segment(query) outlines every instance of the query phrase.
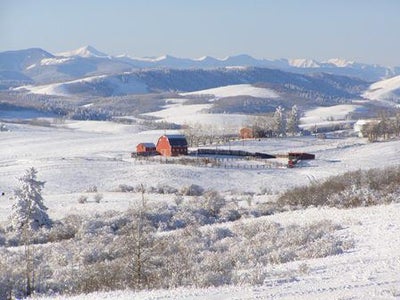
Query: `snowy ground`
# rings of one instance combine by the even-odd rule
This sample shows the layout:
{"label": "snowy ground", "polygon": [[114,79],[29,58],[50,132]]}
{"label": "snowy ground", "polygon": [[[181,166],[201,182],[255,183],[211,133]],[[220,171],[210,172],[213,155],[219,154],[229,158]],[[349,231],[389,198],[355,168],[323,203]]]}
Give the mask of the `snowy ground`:
{"label": "snowy ground", "polygon": [[[338,233],[344,237],[352,237],[355,241],[355,248],[340,255],[303,261],[292,262],[284,264],[267,266],[271,277],[265,279],[263,284],[258,286],[238,286],[202,289],[181,288],[170,290],[143,291],[139,292],[127,291],[121,291],[106,293],[97,293],[67,298],[72,299],[180,299],[184,300],[217,299],[400,299],[400,254],[398,250],[400,246],[400,204],[390,205],[342,210],[332,208],[320,209],[309,209],[300,211],[288,212],[266,217],[266,220],[279,222],[283,224],[305,224],[323,220],[331,220],[342,225],[343,229]],[[62,296],[48,299],[66,299]]]}
{"label": "snowy ground", "polygon": [[303,127],[317,126],[325,126],[333,123],[338,124],[342,123],[346,121],[348,115],[356,111],[362,110],[364,108],[360,105],[350,104],[344,104],[342,105],[338,105],[330,107],[319,107],[305,112],[303,117],[301,119],[301,123]]}
{"label": "snowy ground", "polygon": [[240,84],[238,85],[232,85],[215,88],[187,93],[182,93],[183,96],[192,95],[210,95],[215,97],[215,100],[219,98],[237,96],[249,96],[263,98],[277,98],[280,96],[276,92],[270,89],[262,88],[255,87],[249,84]]}
{"label": "snowy ground", "polygon": [[[133,186],[140,184],[148,186],[167,185],[177,188],[194,184],[221,191],[252,192],[258,193],[263,189],[267,189],[274,193],[293,186],[307,184],[315,180],[320,180],[346,171],[395,165],[400,163],[400,141],[370,144],[359,138],[333,139],[317,139],[313,137],[298,137],[282,139],[269,139],[232,142],[228,145],[219,147],[274,154],[285,153],[290,151],[307,152],[316,154],[316,160],[301,163],[301,167],[293,169],[269,168],[264,169],[220,168],[197,167],[172,164],[161,164],[157,161],[149,162],[138,161],[131,158],[130,154],[139,142],[157,142],[158,137],[165,133],[164,131],[140,131],[138,127],[107,122],[83,121],[71,121],[57,127],[42,127],[26,125],[7,125],[11,131],[1,132],[0,149],[0,189],[6,193],[0,200],[0,221],[4,221],[11,209],[11,201],[7,200],[18,183],[17,178],[21,176],[26,169],[33,166],[38,169],[40,179],[46,181],[44,192],[51,214],[59,215],[65,213],[65,206],[60,206],[59,202],[67,205],[69,210],[74,210],[78,204],[76,199],[94,184],[115,209],[124,209],[128,202],[127,196],[112,193],[121,183]],[[108,206],[105,201],[103,209]]]}
{"label": "snowy ground", "polygon": [[[353,170],[400,165],[400,140],[371,144],[357,137],[319,139],[311,137],[238,141],[220,147],[273,154],[286,153],[290,151],[316,153],[316,160],[302,163],[300,167],[292,169],[273,168],[269,169],[213,168],[136,161],[129,156],[139,142],[155,142],[166,131],[141,131],[140,127],[109,122],[79,121],[68,121],[49,127],[14,124],[6,124],[10,131],[0,133],[0,189],[6,193],[0,199],[0,223],[5,224],[11,209],[10,197],[14,188],[18,186],[17,177],[21,176],[28,167],[35,167],[39,170],[38,178],[46,182],[44,193],[45,204],[49,207],[49,215],[56,219],[72,213],[90,214],[111,209],[123,211],[141,196],[136,194],[113,192],[119,184],[155,186],[165,184],[178,188],[193,184],[222,191],[257,192],[265,188],[275,192]],[[189,289],[183,288],[167,291],[157,291],[100,293],[74,298],[79,299],[286,299],[400,299],[400,251],[400,204],[344,210],[330,209],[311,209],[278,214],[264,218],[285,224],[292,223],[302,224],[326,219],[342,225],[344,229],[338,234],[355,239],[355,247],[350,251],[338,256],[289,263],[277,266],[266,266],[271,275],[261,286],[229,287],[202,289]],[[98,190],[105,198],[99,203],[95,203],[89,193],[89,203],[79,204],[77,198],[93,185],[97,186]],[[151,201],[170,201],[172,196],[148,195]],[[356,107],[341,107],[341,117]],[[182,104],[178,101],[170,101],[175,109]],[[209,124],[206,118],[198,117],[205,124]],[[192,116],[200,114],[195,109]]]}

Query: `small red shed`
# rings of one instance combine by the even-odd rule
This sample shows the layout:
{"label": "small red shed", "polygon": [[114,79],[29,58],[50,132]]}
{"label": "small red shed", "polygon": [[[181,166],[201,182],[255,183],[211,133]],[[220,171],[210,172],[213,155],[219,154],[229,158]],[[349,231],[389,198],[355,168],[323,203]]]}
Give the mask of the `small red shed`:
{"label": "small red shed", "polygon": [[188,144],[186,139],[184,135],[164,135],[159,138],[159,139],[157,143],[156,149],[158,153],[164,156],[172,156],[187,155],[188,153]]}
{"label": "small red shed", "polygon": [[148,155],[150,155],[148,156],[157,154],[156,147],[157,146],[153,143],[141,143],[137,145],[136,148],[137,155],[141,155],[144,156]]}
{"label": "small red shed", "polygon": [[240,138],[243,139],[252,139],[254,138],[254,134],[253,129],[245,127],[240,129]]}

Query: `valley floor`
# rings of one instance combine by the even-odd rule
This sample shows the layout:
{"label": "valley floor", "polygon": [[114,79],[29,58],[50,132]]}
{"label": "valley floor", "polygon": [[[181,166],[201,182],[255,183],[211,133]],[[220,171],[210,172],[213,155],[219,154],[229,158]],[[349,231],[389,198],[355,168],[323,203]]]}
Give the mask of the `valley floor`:
{"label": "valley floor", "polygon": [[[255,152],[276,153],[286,153],[290,151],[316,153],[316,160],[302,163],[301,167],[290,169],[266,169],[260,170],[212,168],[155,163],[143,163],[134,160],[129,156],[139,142],[155,142],[165,131],[141,131],[138,127],[105,122],[69,122],[52,127],[9,124],[9,132],[0,132],[0,189],[6,193],[0,197],[0,225],[6,225],[11,209],[13,189],[19,185],[17,180],[29,166],[37,168],[39,180],[47,181],[43,193],[45,203],[49,208],[48,214],[55,219],[60,219],[71,213],[92,214],[110,209],[124,211],[141,196],[133,193],[119,193],[114,191],[120,184],[153,186],[168,185],[176,188],[196,184],[208,189],[240,194],[257,193],[264,189],[269,191],[264,200],[288,188],[317,181],[352,170],[366,169],[396,165],[400,165],[400,140],[370,144],[356,137],[345,138],[317,139],[313,137],[301,137],[282,139],[269,139],[257,141],[236,142],[223,146]],[[299,210],[263,217],[272,222],[304,224],[320,220],[330,220],[344,228],[337,233],[356,241],[352,250],[336,256],[266,266],[269,275],[261,286],[236,286],[204,289],[184,288],[155,291],[123,291],[76,296],[69,299],[319,299],[400,299],[400,203],[388,205],[342,210],[332,208]],[[94,185],[104,197],[100,204],[92,201],[83,205],[76,200]],[[149,196],[149,200],[160,201],[171,201],[171,196]],[[66,299],[62,296],[51,299]]]}
{"label": "valley floor", "polygon": [[[400,164],[400,140],[371,144],[360,138],[342,138],[318,139],[312,136],[280,139],[270,139],[233,142],[220,147],[273,154],[286,153],[290,151],[314,153],[316,157],[314,161],[302,162],[301,167],[292,169],[270,168],[263,169],[221,168],[214,168],[187,166],[176,164],[161,164],[157,162],[140,162],[131,158],[130,154],[139,142],[155,142],[166,131],[141,131],[137,126],[117,124],[110,122],[80,121],[72,121],[65,124],[49,127],[9,124],[9,132],[0,132],[0,190],[6,194],[0,198],[0,222],[5,222],[11,208],[9,199],[18,183],[17,178],[21,176],[27,168],[34,167],[38,170],[40,179],[46,182],[44,194],[46,204],[49,208],[49,214],[56,218],[60,218],[71,212],[77,212],[77,198],[93,186],[104,195],[104,202],[98,209],[103,211],[110,208],[120,210],[126,209],[132,199],[130,195],[122,195],[114,192],[120,184],[135,186],[142,184],[146,187],[167,185],[178,189],[193,184],[199,185],[206,189],[213,189],[221,192],[242,193],[261,193],[266,191],[273,195],[294,186],[303,185],[352,170],[386,167]],[[80,206],[78,211],[90,211],[96,208],[84,209]]]}

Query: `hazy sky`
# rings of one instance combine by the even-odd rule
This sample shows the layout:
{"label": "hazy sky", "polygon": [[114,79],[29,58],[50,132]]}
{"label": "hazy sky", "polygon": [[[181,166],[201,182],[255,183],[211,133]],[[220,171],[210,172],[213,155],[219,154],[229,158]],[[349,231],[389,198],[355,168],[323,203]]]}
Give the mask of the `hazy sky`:
{"label": "hazy sky", "polygon": [[111,55],[126,54],[134,56],[160,56],[166,54],[182,57],[195,58],[207,55],[223,58],[229,55],[248,54],[258,58],[313,58],[319,60],[337,57],[369,63],[376,63],[391,66],[400,66],[400,0],[394,0],[137,0],[0,0],[0,51],[39,47],[53,53],[74,49],[86,45],[91,45],[101,51]]}

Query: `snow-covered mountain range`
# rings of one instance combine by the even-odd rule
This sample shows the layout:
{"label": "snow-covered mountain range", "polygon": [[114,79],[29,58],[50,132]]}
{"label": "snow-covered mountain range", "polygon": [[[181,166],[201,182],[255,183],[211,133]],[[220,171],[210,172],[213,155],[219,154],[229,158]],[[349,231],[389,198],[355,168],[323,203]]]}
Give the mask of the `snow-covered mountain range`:
{"label": "snow-covered mountain range", "polygon": [[248,55],[238,55],[219,59],[207,56],[196,59],[179,58],[170,56],[138,58],[126,56],[112,56],[97,50],[90,45],[75,50],[54,54],[38,48],[4,52],[0,53],[0,90],[25,90],[31,93],[61,96],[79,95],[107,97],[134,94],[169,92],[189,92],[238,84],[254,84],[273,89],[282,98],[293,98],[312,99],[321,104],[336,104],[344,99],[361,98],[399,103],[400,80],[396,79],[400,74],[400,67],[388,67],[358,63],[341,59],[331,59],[323,62],[307,59],[282,59],[276,60],[256,59]]}
{"label": "snow-covered mountain range", "polygon": [[230,56],[222,59],[215,58],[207,56],[197,59],[179,58],[168,55],[150,58],[138,58],[125,55],[117,56],[111,56],[97,50],[91,45],[74,50],[56,54],[52,54],[42,49],[36,48],[13,51],[0,52],[0,80],[31,80],[36,83],[73,79],[84,75],[88,76],[109,73],[117,73],[146,68],[192,69],[194,68],[205,69],[237,66],[270,68],[299,73],[309,73],[322,72],[339,75],[355,77],[371,82],[395,76],[400,74],[400,67],[389,67],[359,63],[342,59],[332,59],[321,62],[309,59],[279,59],[275,60],[265,59],[257,59],[247,55]]}

